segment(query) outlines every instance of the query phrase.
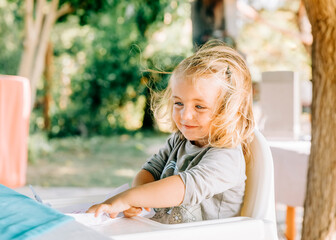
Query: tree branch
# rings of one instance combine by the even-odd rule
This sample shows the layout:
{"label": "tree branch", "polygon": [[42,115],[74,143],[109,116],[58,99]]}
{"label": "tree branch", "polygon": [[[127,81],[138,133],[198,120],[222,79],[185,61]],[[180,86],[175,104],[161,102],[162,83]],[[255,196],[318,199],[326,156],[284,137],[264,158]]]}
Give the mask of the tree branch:
{"label": "tree branch", "polygon": [[25,10],[25,16],[24,14],[25,22],[25,35],[28,36],[29,36],[30,33],[32,29],[33,31],[34,23],[33,15],[34,1],[32,0],[26,0],[25,3],[26,3]]}
{"label": "tree branch", "polygon": [[36,12],[36,17],[34,26],[35,36],[38,36],[40,31],[41,31],[41,27],[44,15],[45,15],[44,10],[45,12],[46,5],[46,1],[44,0],[39,0],[37,1]]}
{"label": "tree branch", "polygon": [[74,12],[75,9],[68,3],[64,3],[66,4],[63,4],[59,10],[57,11],[55,19],[56,20],[61,17],[67,14],[69,14],[73,12]]}
{"label": "tree branch", "polygon": [[18,71],[18,75],[26,77],[30,79],[30,71],[32,63],[32,59],[34,55],[34,50],[31,46],[35,39],[34,36],[34,30],[35,32],[34,25],[33,13],[34,5],[34,1],[32,0],[25,0],[24,22],[24,31],[23,50]]}

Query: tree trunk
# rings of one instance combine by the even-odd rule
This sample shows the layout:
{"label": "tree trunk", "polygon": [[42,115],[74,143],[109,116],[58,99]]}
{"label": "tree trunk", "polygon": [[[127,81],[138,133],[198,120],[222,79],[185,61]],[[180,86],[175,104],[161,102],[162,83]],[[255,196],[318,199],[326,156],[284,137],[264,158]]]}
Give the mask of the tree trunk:
{"label": "tree trunk", "polygon": [[24,14],[25,21],[24,32],[25,38],[23,42],[23,52],[21,58],[18,75],[25,77],[30,78],[30,71],[32,64],[34,56],[35,50],[35,44],[37,37],[35,33],[35,32],[31,30],[34,29],[34,25],[32,15],[33,17],[33,0],[27,0],[25,6],[25,16]]}
{"label": "tree trunk", "polygon": [[224,25],[225,20],[224,11],[224,0],[196,0],[191,3],[191,14],[193,34],[193,43],[195,47],[202,45],[210,39],[214,38],[223,39],[226,33],[225,24]]}
{"label": "tree trunk", "polygon": [[[43,73],[46,53],[48,43],[53,26],[58,18],[66,14],[73,12],[74,10],[69,3],[64,3],[59,10],[59,0],[53,0],[50,2],[46,2],[46,0],[36,0],[36,7],[34,7],[35,0],[25,0],[25,13],[24,46],[19,69],[18,75],[26,77],[30,80],[31,92],[31,105],[34,106],[36,91],[36,87]],[[35,8],[35,19],[33,13]]]}
{"label": "tree trunk", "polygon": [[49,131],[50,127],[50,120],[49,113],[51,98],[52,76],[53,78],[53,45],[49,40],[47,51],[45,62],[45,71],[44,76],[45,74],[44,91],[43,111],[44,121],[44,129]]}
{"label": "tree trunk", "polygon": [[48,44],[51,32],[51,31],[56,20],[56,16],[59,2],[59,0],[53,0],[49,5],[49,9],[48,13],[45,17],[42,27],[41,32],[40,39],[36,54],[36,58],[34,62],[34,67],[30,77],[32,96],[31,98],[32,102],[32,106],[35,101],[36,91],[36,87],[42,75],[44,69],[45,59]]}
{"label": "tree trunk", "polygon": [[313,86],[312,117],[312,139],[311,152],[309,164],[307,190],[304,209],[304,218],[302,236],[302,240],[329,239],[336,239],[336,70],[335,66],[336,60],[336,0],[305,0],[306,9],[312,26],[313,39],[312,54]]}
{"label": "tree trunk", "polygon": [[144,115],[142,123],[142,125],[141,129],[144,130],[154,130],[154,126],[155,124],[150,105],[151,105],[151,94],[149,89],[148,86],[145,90],[146,101],[144,111]]}
{"label": "tree trunk", "polygon": [[23,45],[23,52],[20,63],[19,70],[19,75],[31,79],[31,74],[34,64],[34,59],[36,54],[36,50],[39,36],[41,31],[41,26],[43,21],[44,15],[43,10],[45,7],[45,0],[38,0],[37,5],[35,10],[36,20],[34,21],[33,13],[34,11],[34,0],[25,0],[25,14],[24,18],[25,20],[24,35],[25,37]]}

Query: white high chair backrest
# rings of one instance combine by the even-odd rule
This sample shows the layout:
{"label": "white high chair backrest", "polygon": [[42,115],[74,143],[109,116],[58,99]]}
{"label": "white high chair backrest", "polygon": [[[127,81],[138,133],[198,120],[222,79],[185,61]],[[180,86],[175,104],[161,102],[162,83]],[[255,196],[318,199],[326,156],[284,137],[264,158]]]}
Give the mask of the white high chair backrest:
{"label": "white high chair backrest", "polygon": [[241,216],[245,216],[270,221],[276,224],[275,211],[274,188],[274,175],[273,160],[270,148],[264,136],[256,129],[254,132],[254,138],[251,144],[251,150],[253,158],[250,163],[246,167],[246,174],[247,176],[245,193],[243,207],[242,206]]}

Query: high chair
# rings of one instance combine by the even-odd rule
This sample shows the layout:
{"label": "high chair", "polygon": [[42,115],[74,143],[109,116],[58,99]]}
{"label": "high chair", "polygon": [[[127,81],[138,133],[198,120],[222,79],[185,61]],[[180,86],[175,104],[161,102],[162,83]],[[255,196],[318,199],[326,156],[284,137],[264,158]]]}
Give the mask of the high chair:
{"label": "high chair", "polygon": [[273,237],[272,239],[278,239],[277,235],[275,211],[274,186],[274,175],[273,160],[270,148],[265,137],[261,134],[259,130],[255,129],[254,134],[254,138],[251,144],[251,150],[253,159],[246,167],[246,174],[247,178],[246,183],[244,201],[241,213],[241,216],[244,216],[256,219],[261,219],[268,225]]}
{"label": "high chair", "polygon": [[[258,130],[255,130],[255,135],[252,144],[252,150],[253,160],[247,165],[246,172],[247,176],[245,197],[241,213],[241,216],[229,218],[171,225],[167,224],[163,224],[153,221],[148,218],[139,216],[131,218],[119,218],[102,225],[90,226],[88,230],[82,229],[80,231],[83,235],[91,229],[105,237],[95,239],[103,239],[107,237],[114,239],[144,239],[148,240],[153,239],[188,239],[192,240],[197,239],[218,239],[247,240],[278,240],[275,215],[274,186],[273,161],[270,149],[266,140]],[[49,201],[54,208],[63,207],[75,203],[78,199],[73,201],[58,199],[58,201]],[[47,236],[53,236],[57,230]],[[85,198],[89,202],[90,198]]]}

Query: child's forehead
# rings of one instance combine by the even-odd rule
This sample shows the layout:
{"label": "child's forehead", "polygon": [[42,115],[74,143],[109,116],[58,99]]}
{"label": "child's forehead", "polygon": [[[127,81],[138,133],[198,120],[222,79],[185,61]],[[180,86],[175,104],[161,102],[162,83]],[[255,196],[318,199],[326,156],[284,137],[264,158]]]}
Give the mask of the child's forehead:
{"label": "child's forehead", "polygon": [[215,85],[219,87],[220,85],[220,81],[217,79],[216,78],[203,75],[199,76],[187,75],[180,74],[182,75],[176,75],[171,78],[171,84],[172,86],[177,85],[184,83],[197,88],[197,87],[201,87],[209,85]]}
{"label": "child's forehead", "polygon": [[222,89],[219,85],[217,81],[205,77],[193,78],[183,77],[179,77],[181,78],[177,78],[171,79],[171,84],[173,95],[175,94],[180,95],[191,95],[191,94],[196,98],[202,99],[204,98],[208,98],[210,95],[217,96],[220,91],[222,91]]}

